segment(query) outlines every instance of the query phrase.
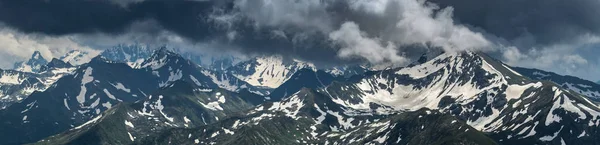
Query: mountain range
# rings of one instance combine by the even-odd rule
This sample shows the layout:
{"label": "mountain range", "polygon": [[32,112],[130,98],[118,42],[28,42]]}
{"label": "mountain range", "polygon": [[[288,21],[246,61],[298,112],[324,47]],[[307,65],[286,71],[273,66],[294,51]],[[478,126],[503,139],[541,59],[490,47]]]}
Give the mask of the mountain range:
{"label": "mountain range", "polygon": [[597,103],[600,99],[600,85],[586,80],[535,69],[512,67],[483,53],[475,52],[453,52],[429,54],[409,66],[375,71],[364,66],[342,66],[330,68],[318,68],[311,64],[297,60],[287,60],[280,56],[261,56],[233,64],[230,58],[202,65],[203,56],[182,55],[176,50],[163,47],[154,49],[138,45],[120,45],[101,53],[85,63],[73,63],[76,57],[66,57],[43,63],[35,53],[25,64],[33,69],[0,70],[0,89],[3,108],[0,113],[0,144],[264,144],[595,144],[600,140],[598,131],[600,108]]}

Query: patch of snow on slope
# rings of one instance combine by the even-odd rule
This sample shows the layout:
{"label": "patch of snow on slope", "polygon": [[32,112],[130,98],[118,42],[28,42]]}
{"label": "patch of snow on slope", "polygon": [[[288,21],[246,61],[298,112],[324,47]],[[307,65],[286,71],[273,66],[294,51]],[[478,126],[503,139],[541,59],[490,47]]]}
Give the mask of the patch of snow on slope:
{"label": "patch of snow on slope", "polygon": [[[600,98],[600,92],[597,91],[583,90],[571,83],[564,83],[563,86],[565,86],[566,85],[568,89],[573,90],[573,91],[586,96],[591,97],[599,96]],[[578,86],[585,88],[587,88],[587,86],[583,86],[579,84]],[[591,87],[590,85],[589,87]]]}
{"label": "patch of snow on slope", "polygon": [[63,99],[64,103],[64,106],[69,110],[70,110],[69,106],[67,102],[67,99],[65,98]]}
{"label": "patch of snow on slope", "polygon": [[284,101],[276,102],[274,102],[270,108],[267,109],[269,110],[280,111],[285,113],[285,115],[291,118],[298,119],[297,113],[298,114],[301,107],[304,106],[304,105],[301,99],[297,96],[299,94],[295,94],[288,99]]}
{"label": "patch of snow on slope", "polygon": [[217,99],[216,101],[212,101],[205,104],[206,103],[200,102],[198,102],[206,108],[212,110],[221,110],[222,112],[223,108],[220,105],[220,104],[225,103],[226,99],[224,98],[226,97],[220,94],[222,93],[218,92],[215,95],[215,96]]}
{"label": "patch of snow on slope", "polygon": [[116,97],[112,95],[107,89],[103,89],[103,91],[109,98],[115,100],[119,100],[116,98],[114,98]]}
{"label": "patch of snow on slope", "polygon": [[508,70],[514,74],[520,76],[524,76],[519,73],[515,71],[509,67],[504,64],[502,64],[503,66],[504,67]]}
{"label": "patch of snow on slope", "polygon": [[[165,82],[161,82],[159,85],[160,87],[164,87],[175,81],[179,80],[183,77],[182,75],[182,71],[180,70],[176,70],[175,72],[171,71],[169,72],[170,74],[167,81]],[[171,68],[168,69],[171,70]]]}
{"label": "patch of snow on slope", "polygon": [[132,123],[127,120],[124,121],[124,122],[126,126],[131,127],[129,128],[134,128],[134,125]]}
{"label": "patch of snow on slope", "polygon": [[[407,75],[413,78],[414,79],[418,79],[423,78],[431,74],[432,73],[436,72],[446,66],[446,64],[444,63],[438,63],[435,61],[428,61],[428,62],[411,67],[404,68],[395,73],[401,75]],[[446,53],[439,56],[437,57],[440,58],[451,58],[448,53]],[[443,60],[441,59],[436,59],[439,60]]]}
{"label": "patch of snow on slope", "polygon": [[541,82],[537,82],[539,83],[523,85],[513,84],[509,85],[507,89],[506,90],[505,95],[506,93],[506,99],[510,101],[512,99],[516,99],[520,98],[524,91],[532,87],[538,88],[542,86],[542,84]]}
{"label": "patch of snow on slope", "polygon": [[155,106],[163,116],[164,117],[170,122],[173,122],[174,118],[173,117],[169,117],[163,112],[164,106],[162,104],[162,100],[163,96],[161,95],[160,94],[159,98],[156,103],[156,106]]}
{"label": "patch of snow on slope", "polygon": [[112,85],[117,89],[122,90],[128,93],[132,92],[131,91],[131,90],[127,88],[121,83],[117,83],[116,85],[112,84],[110,85]]}
{"label": "patch of snow on slope", "polygon": [[103,115],[98,115],[98,116],[88,121],[81,125],[74,128],[72,129],[79,129],[85,126],[96,122],[103,117],[101,116]]}
{"label": "patch of snow on slope", "polygon": [[4,75],[3,73],[1,77],[0,75],[0,83],[5,84],[21,84],[23,80],[20,78],[18,74],[14,74],[4,73]]}
{"label": "patch of snow on slope", "polygon": [[132,136],[131,133],[127,132],[131,141],[134,141],[135,139],[136,138]]}
{"label": "patch of snow on slope", "polygon": [[[222,75],[218,76],[207,70],[203,70],[200,72],[207,76],[211,78],[211,80],[221,88],[231,91],[236,91],[238,90],[238,86],[235,85],[230,83],[229,78],[228,79],[227,75]],[[217,78],[218,77],[220,78]]]}
{"label": "patch of snow on slope", "polygon": [[89,67],[85,70],[83,77],[81,81],[80,92],[78,96],[76,98],[79,103],[82,104],[85,102],[85,95],[87,91],[87,89],[85,85],[93,81],[94,79],[92,75],[93,68]]}
{"label": "patch of snow on slope", "polygon": [[238,78],[254,86],[261,86],[265,87],[274,88],[278,87],[286,81],[287,81],[293,72],[290,71],[295,70],[302,68],[315,68],[310,64],[306,63],[295,60],[294,65],[288,65],[284,64],[282,56],[272,56],[270,57],[260,57],[256,59],[256,66],[252,69],[250,64],[247,65],[245,69],[247,70],[254,69],[254,73],[247,75],[234,75]]}

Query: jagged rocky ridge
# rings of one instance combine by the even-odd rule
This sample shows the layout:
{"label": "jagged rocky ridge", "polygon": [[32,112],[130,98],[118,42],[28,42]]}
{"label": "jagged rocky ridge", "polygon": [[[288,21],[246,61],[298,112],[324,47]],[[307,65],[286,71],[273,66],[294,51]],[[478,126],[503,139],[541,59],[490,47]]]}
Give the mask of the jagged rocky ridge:
{"label": "jagged rocky ridge", "polygon": [[31,73],[12,70],[0,70],[0,110],[4,109],[14,103],[20,101],[24,99],[32,93],[36,91],[43,91],[46,89],[64,75],[70,74],[76,69],[69,64],[53,58],[53,60],[47,64],[43,66],[39,73]]}
{"label": "jagged rocky ridge", "polygon": [[[145,98],[151,92],[179,80],[188,82],[206,89],[213,89],[220,88],[236,92],[251,94],[250,91],[258,91],[232,76],[229,76],[205,69],[187,60],[176,54],[162,48],[142,63],[142,67],[134,69],[126,64],[111,61],[101,56],[96,57],[86,64],[77,67],[73,74],[61,78],[45,91],[33,93],[25,99],[5,109],[0,111],[0,117],[2,121],[0,125],[0,136],[1,144],[17,144],[33,142],[43,138],[69,129],[82,124],[96,117],[113,106],[121,102],[135,102]],[[10,140],[17,137],[22,137],[18,140]],[[259,102],[265,98],[257,98]]]}
{"label": "jagged rocky ridge", "polygon": [[58,59],[64,62],[68,63],[72,65],[76,65],[76,66],[84,64],[90,62],[90,60],[99,55],[100,51],[94,50],[71,50],[59,58]]}
{"label": "jagged rocky ridge", "polygon": [[562,87],[576,92],[577,93],[584,95],[595,101],[600,101],[600,84],[590,81],[575,77],[566,75],[561,75],[551,72],[535,69],[524,68],[518,67],[513,67],[514,70],[530,78],[540,80],[544,80],[551,81],[558,84]]}
{"label": "jagged rocky ridge", "polygon": [[[103,138],[98,142],[115,143],[128,143],[132,140],[142,143],[167,143],[168,139],[182,139],[180,143],[234,143],[240,141],[255,143],[269,143],[294,142],[299,144],[312,143],[362,143],[389,144],[397,142],[402,143],[440,143],[435,140],[431,142],[418,142],[419,138],[410,134],[435,135],[427,138],[453,133],[449,138],[450,142],[441,143],[486,144],[491,140],[501,144],[546,144],[575,143],[594,144],[597,140],[597,124],[598,108],[595,102],[575,91],[569,91],[552,82],[531,79],[510,67],[483,54],[470,52],[463,53],[446,53],[421,63],[417,63],[408,67],[369,72],[349,79],[333,79],[328,83],[318,82],[323,77],[308,77],[307,83],[296,86],[283,85],[279,88],[289,88],[308,87],[284,98],[280,101],[264,103],[242,114],[230,112],[209,126],[193,125],[193,129],[176,129],[144,131],[148,136],[136,134],[134,129],[123,131],[123,128],[113,128],[121,134],[114,137]],[[221,75],[213,75],[219,72],[201,68],[169,51],[159,51],[136,70],[157,81],[147,84],[155,84],[150,90],[165,88],[182,81],[202,89],[224,88],[223,91],[235,93],[250,93],[252,87],[243,87],[246,81],[230,82],[238,78],[225,73]],[[95,113],[74,124],[88,124],[45,140],[49,143],[66,143],[53,141],[64,141],[77,144],[76,140],[61,138],[65,136],[75,136],[82,140],[90,137],[85,134],[97,134],[99,130],[78,130],[82,128],[102,128],[102,120],[118,120],[124,118],[106,119],[109,115],[100,117]],[[12,111],[0,111],[2,116],[9,114],[5,122],[43,122],[38,118],[26,117],[16,113],[26,109],[38,110],[44,101],[33,103],[29,98],[18,104]],[[146,103],[154,105],[149,106],[162,124],[152,125],[159,128],[182,127],[181,121],[186,119],[173,119],[177,125],[169,125],[168,114],[175,114],[179,118],[177,111],[167,112],[164,117],[156,104],[159,97],[152,95],[153,103],[151,99]],[[431,115],[430,121],[439,121],[443,124],[430,124],[413,121],[415,114],[421,114],[425,118]],[[403,127],[396,124],[419,124],[424,128]],[[440,132],[427,127],[448,127],[447,132]],[[122,107],[97,107],[101,112]],[[109,64],[128,66],[99,58],[102,62]],[[248,102],[263,102],[259,95],[259,99],[241,100]],[[113,93],[109,85],[93,86],[100,88],[109,88],[109,92]],[[142,91],[144,96],[134,100],[150,99],[145,95],[146,91]],[[443,121],[458,124],[444,126]],[[82,66],[74,75],[81,75]],[[138,125],[130,120],[131,126],[145,126]],[[133,90],[131,86],[123,85],[128,89]],[[132,97],[130,93],[122,97]],[[123,101],[139,105],[133,101]],[[199,70],[211,73],[198,73]],[[448,138],[435,138],[447,141]],[[126,130],[129,123],[124,122]],[[226,79],[229,85],[223,85]],[[113,103],[119,103],[124,100],[118,100]],[[108,111],[100,114],[112,114]],[[143,117],[142,120],[154,120]],[[294,80],[288,79],[284,84]],[[60,105],[54,105],[58,108],[64,107]],[[400,119],[412,116],[407,120]],[[424,108],[432,109],[424,112]],[[388,128],[380,130],[372,128]],[[198,67],[191,70],[190,66]]]}
{"label": "jagged rocky ridge", "polygon": [[14,64],[14,70],[25,72],[36,73],[41,71],[45,66],[48,62],[41,54],[39,51],[34,51],[34,52],[29,60],[25,62],[18,62]]}
{"label": "jagged rocky ridge", "polygon": [[[0,117],[2,121],[0,125],[0,137],[3,144],[21,144],[35,141],[53,134],[59,133],[86,122],[95,117],[119,102],[132,102],[137,100],[156,88],[157,86],[152,75],[140,70],[134,70],[124,64],[116,63],[112,63],[100,57],[96,57],[89,63],[81,66],[72,74],[62,77],[43,92],[35,92],[25,99],[12,105],[5,109],[0,111]],[[20,138],[16,141],[14,138]]]}
{"label": "jagged rocky ridge", "polygon": [[305,88],[280,102],[266,103],[248,111],[246,115],[241,117],[235,117],[210,125],[192,129],[178,129],[170,130],[137,142],[137,144],[270,144],[364,144],[368,143],[381,144],[385,143],[392,144],[396,143],[439,144],[494,144],[493,140],[482,133],[474,129],[450,115],[446,115],[433,111],[425,109],[412,112],[363,112],[342,106],[332,101],[332,98],[325,93],[316,91],[312,89]]}
{"label": "jagged rocky ridge", "polygon": [[[215,124],[194,129],[171,130],[144,141],[142,143],[164,144],[177,139],[177,143],[225,144],[251,141],[258,144],[289,142],[304,143],[345,143],[389,143],[397,140],[398,134],[390,134],[383,135],[375,129],[361,133],[371,135],[351,141],[354,131],[366,130],[360,127],[381,120],[370,120],[378,117],[385,118],[397,113],[417,111],[426,108],[457,117],[458,122],[463,122],[477,130],[485,133],[496,142],[502,144],[554,144],[569,143],[595,144],[598,140],[597,133],[599,110],[597,105],[588,98],[575,92],[564,89],[554,83],[532,80],[516,72],[506,65],[483,54],[468,52],[463,53],[445,53],[425,63],[403,68],[384,70],[365,77],[356,83],[352,82],[334,82],[326,88],[315,91],[305,89],[279,102],[260,105],[242,117],[229,119]],[[458,142],[467,144],[489,140],[484,135],[480,138]],[[327,101],[318,103],[311,99],[319,98]],[[419,134],[413,131],[408,134]]]}
{"label": "jagged rocky ridge", "polygon": [[140,64],[140,68],[150,72],[158,78],[160,87],[165,86],[176,80],[183,80],[194,83],[196,85],[207,88],[222,88],[236,92],[243,90],[248,90],[260,94],[265,94],[268,90],[253,86],[237,78],[233,75],[229,73],[220,71],[214,71],[200,66],[184,58],[180,55],[164,48],[158,50],[147,60]]}
{"label": "jagged rocky ridge", "polygon": [[227,69],[231,73],[238,78],[254,86],[258,86],[270,88],[277,88],[286,81],[297,71],[304,68],[315,69],[315,67],[311,64],[295,60],[286,60],[279,56],[268,56],[264,57],[257,57],[253,59],[239,63]]}
{"label": "jagged rocky ridge", "polygon": [[491,134],[501,144],[523,144],[556,143],[565,142],[572,143],[585,142],[587,136],[595,133],[598,111],[597,105],[582,95],[562,89],[554,83],[535,81],[521,75],[506,65],[483,54],[467,52],[457,54],[445,53],[428,62],[411,67],[388,70],[382,71],[355,84],[333,85],[328,87],[326,91],[335,98],[335,102],[357,109],[372,110],[371,105],[378,104],[391,107],[395,110],[417,110],[423,108],[428,108],[451,114],[466,122],[478,130]]}
{"label": "jagged rocky ridge", "polygon": [[248,94],[243,94],[232,92],[222,89],[203,89],[198,86],[182,81],[177,81],[160,89],[155,93],[138,102],[132,103],[122,103],[106,111],[90,121],[63,133],[47,138],[35,144],[89,144],[92,139],[94,143],[103,144],[129,144],[138,139],[144,138],[155,132],[166,130],[173,128],[190,128],[205,125],[216,122],[229,116],[241,111],[246,110],[262,102],[256,102],[252,98],[262,99],[256,95]]}

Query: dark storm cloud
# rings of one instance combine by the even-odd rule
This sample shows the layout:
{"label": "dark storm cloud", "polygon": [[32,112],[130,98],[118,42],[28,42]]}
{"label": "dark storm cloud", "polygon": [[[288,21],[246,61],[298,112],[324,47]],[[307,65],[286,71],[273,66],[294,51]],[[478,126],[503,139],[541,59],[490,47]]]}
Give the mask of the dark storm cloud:
{"label": "dark storm cloud", "polygon": [[[133,33],[152,34],[160,34],[159,31],[166,30],[193,41],[222,41],[233,44],[239,44],[245,47],[231,47],[244,51],[255,53],[272,53],[287,54],[291,52],[304,56],[311,56],[306,53],[315,53],[315,50],[308,51],[309,48],[320,47],[326,47],[330,45],[323,43],[307,43],[301,46],[293,46],[291,40],[273,37],[273,28],[254,29],[253,25],[243,18],[237,18],[237,21],[230,22],[234,26],[226,27],[209,18],[212,14],[231,13],[233,6],[232,1],[159,1],[153,0],[132,2],[126,4],[97,0],[29,0],[25,1],[4,0],[0,2],[0,22],[25,33],[39,33],[49,35],[61,35],[95,33],[120,34],[129,31],[131,24],[142,21],[151,20],[159,26],[153,26],[135,25],[143,28],[135,28]],[[304,42],[318,40],[311,36],[307,36],[307,39],[295,40]],[[318,54],[332,55],[333,51],[322,51]],[[228,32],[237,38],[233,40],[228,39]],[[318,58],[328,58],[326,57],[314,57]]]}
{"label": "dark storm cloud", "polygon": [[[96,32],[109,33],[120,33],[126,30],[127,27],[134,22],[146,19],[152,19],[156,20],[164,27],[188,36],[193,36],[186,33],[201,32],[205,32],[206,28],[202,29],[203,24],[193,20],[199,19],[201,14],[209,11],[214,4],[213,2],[181,1],[146,1],[129,4],[125,7],[109,1],[95,0],[29,0],[25,1],[3,0],[0,3],[0,21],[23,32],[30,33],[40,33],[52,35],[60,35],[78,33],[92,33]],[[186,32],[181,30],[186,28]]]}
{"label": "dark storm cloud", "polygon": [[[338,29],[344,22],[353,21],[359,25],[361,30],[369,34],[365,36],[385,38],[390,27],[394,27],[397,19],[389,19],[399,15],[394,12],[395,5],[390,5],[385,15],[369,14],[353,10],[348,2],[340,0],[324,1],[272,1],[268,4],[261,0],[240,3],[244,0],[228,1],[162,1],[152,0],[117,3],[113,1],[91,0],[30,0],[24,1],[2,0],[0,4],[0,21],[6,25],[26,33],[39,33],[49,35],[87,34],[100,33],[115,35],[133,30],[141,35],[150,34],[160,34],[164,30],[172,32],[189,40],[197,42],[202,41],[218,42],[230,45],[240,51],[261,54],[267,53],[288,55],[313,61],[328,62],[340,61],[336,54],[341,45],[330,42],[329,33]],[[148,20],[154,21],[152,26],[136,25],[143,28],[131,28],[131,24]],[[362,58],[345,58],[344,61],[355,61]],[[223,20],[218,17],[229,17],[230,19]],[[413,51],[405,51],[401,53],[410,53]]]}
{"label": "dark storm cloud", "polygon": [[487,32],[517,43],[524,43],[516,45],[544,45],[556,43],[563,43],[571,41],[583,35],[590,34],[596,35],[600,34],[600,1],[596,0],[429,0],[438,4],[442,7],[450,6],[454,8],[454,17],[461,23],[481,28]]}
{"label": "dark storm cloud", "polygon": [[[138,33],[142,35],[160,35],[164,31],[168,31],[193,42],[208,42],[226,45],[225,47],[251,54],[281,54],[319,62],[340,62],[340,50],[345,50],[349,56],[360,56],[342,59],[346,62],[392,55],[371,54],[351,47],[355,45],[370,47],[361,49],[379,48],[386,53],[390,52],[401,57],[407,57],[422,53],[424,47],[441,47],[447,50],[470,50],[474,47],[484,47],[494,43],[507,43],[523,49],[571,40],[587,33],[595,34],[600,33],[600,19],[595,15],[600,14],[599,1],[583,0],[430,0],[441,7],[436,7],[429,4],[422,4],[415,0],[390,1],[382,4],[376,4],[382,1],[354,0],[313,0],[293,1],[277,0],[268,2],[261,0],[232,0],[198,1],[171,0],[167,1],[151,0],[133,0],[125,2],[105,0],[0,0],[0,22],[10,27],[26,33],[39,33],[49,35],[90,34],[99,33],[113,35],[124,33]],[[339,34],[355,34],[355,36],[339,35],[332,40],[332,32]],[[385,58],[384,62],[397,58]],[[446,20],[453,17],[456,21]],[[453,39],[460,35],[461,39]],[[132,28],[132,24],[139,24]],[[346,29],[340,28],[347,25]],[[446,9],[449,5],[452,9]]]}

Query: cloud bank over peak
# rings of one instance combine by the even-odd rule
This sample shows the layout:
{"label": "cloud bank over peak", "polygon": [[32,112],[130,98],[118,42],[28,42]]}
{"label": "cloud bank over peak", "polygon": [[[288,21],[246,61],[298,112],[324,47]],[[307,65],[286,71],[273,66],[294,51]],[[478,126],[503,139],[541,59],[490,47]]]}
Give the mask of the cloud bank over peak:
{"label": "cloud bank over peak", "polygon": [[386,0],[368,1],[364,0],[336,1],[307,0],[303,1],[285,1],[263,0],[249,2],[245,0],[237,0],[234,5],[239,11],[233,12],[235,16],[245,16],[252,19],[255,27],[275,27],[292,35],[302,35],[306,32],[327,35],[334,47],[321,49],[328,49],[337,50],[337,56],[343,59],[354,58],[363,59],[371,63],[401,66],[408,64],[411,59],[406,57],[415,50],[410,51],[406,49],[418,49],[441,48],[447,51],[453,51],[472,50],[476,51],[485,50],[493,50],[493,43],[487,40],[483,34],[472,31],[467,27],[454,23],[452,16],[453,9],[451,7],[441,8],[434,4],[423,1],[413,0]]}
{"label": "cloud bank over peak", "polygon": [[595,79],[600,78],[584,72],[599,72],[599,60],[589,53],[599,53],[597,39],[600,33],[600,20],[597,16],[600,12],[600,2],[595,0],[552,1],[538,0],[525,1],[519,0],[257,0],[212,0],[194,1],[174,0],[168,1],[158,0],[96,1],[74,0],[34,0],[22,1],[0,0],[0,23],[17,33],[61,38],[66,37],[75,37],[70,39],[82,47],[101,49],[116,42],[167,43],[191,49],[205,48],[206,44],[215,49],[225,49],[251,55],[277,54],[325,65],[352,63],[368,63],[385,66],[400,66],[405,65],[429,49],[442,49],[446,51],[460,51],[467,50],[487,52],[514,65],[538,68]]}

